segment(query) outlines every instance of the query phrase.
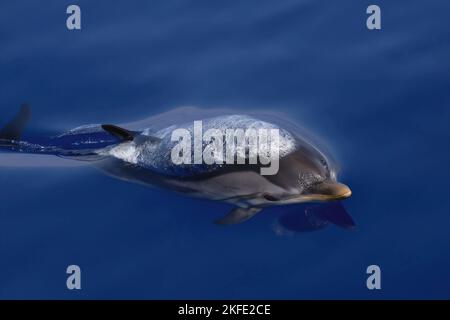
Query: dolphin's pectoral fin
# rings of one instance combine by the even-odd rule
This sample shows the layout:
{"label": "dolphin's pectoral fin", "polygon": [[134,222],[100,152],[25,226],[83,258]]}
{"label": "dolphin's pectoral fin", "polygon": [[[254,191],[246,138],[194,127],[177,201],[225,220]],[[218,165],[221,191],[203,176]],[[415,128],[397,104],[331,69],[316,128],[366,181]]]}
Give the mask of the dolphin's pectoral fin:
{"label": "dolphin's pectoral fin", "polygon": [[338,226],[342,228],[351,229],[355,227],[355,223],[352,218],[347,212],[341,202],[337,201],[335,202],[331,202],[323,204],[314,208],[313,211],[314,215],[315,215],[321,219],[329,221]]}
{"label": "dolphin's pectoral fin", "polygon": [[285,212],[278,218],[275,228],[275,232],[281,235],[285,234],[289,234],[292,232],[310,232],[319,230],[325,227],[329,224],[329,221],[321,219],[311,212],[311,208],[306,205],[302,204],[301,205],[291,206],[281,209]]}
{"label": "dolphin's pectoral fin", "polygon": [[0,130],[0,139],[3,140],[16,140],[16,141],[20,140],[22,132],[25,126],[28,122],[31,117],[31,109],[28,104],[23,104],[19,112],[13,120]]}
{"label": "dolphin's pectoral fin", "polygon": [[262,210],[261,208],[251,207],[249,208],[236,208],[232,210],[226,215],[222,218],[218,220],[215,221],[216,224],[227,225],[236,224],[241,223],[249,219]]}
{"label": "dolphin's pectoral fin", "polygon": [[278,218],[275,231],[280,234],[295,232],[304,232],[315,231],[323,228],[331,223],[343,228],[350,229],[354,228],[355,224],[353,220],[347,212],[341,203],[337,201],[314,204],[303,204],[299,206],[288,206],[282,216]]}

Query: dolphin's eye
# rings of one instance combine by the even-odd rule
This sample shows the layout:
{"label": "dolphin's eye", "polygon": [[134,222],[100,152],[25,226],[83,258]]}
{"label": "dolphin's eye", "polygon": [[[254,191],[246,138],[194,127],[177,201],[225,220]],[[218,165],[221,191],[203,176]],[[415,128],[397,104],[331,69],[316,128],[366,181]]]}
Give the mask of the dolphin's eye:
{"label": "dolphin's eye", "polygon": [[324,170],[323,173],[327,178],[330,177],[330,168],[328,163],[325,158],[321,157],[320,159],[319,157],[320,166],[321,164]]}
{"label": "dolphin's eye", "polygon": [[276,197],[270,194],[266,193],[263,196],[266,200],[271,201],[277,201],[280,200]]}
{"label": "dolphin's eye", "polygon": [[324,158],[320,158],[320,160],[319,160],[321,165],[324,167],[326,171],[329,171],[329,166],[327,162]]}

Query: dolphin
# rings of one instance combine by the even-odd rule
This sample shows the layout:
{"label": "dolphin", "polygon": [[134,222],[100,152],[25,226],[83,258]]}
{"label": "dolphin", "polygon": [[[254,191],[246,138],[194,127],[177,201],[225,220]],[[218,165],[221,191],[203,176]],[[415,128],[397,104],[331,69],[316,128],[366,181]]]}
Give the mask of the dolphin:
{"label": "dolphin", "polygon": [[[25,141],[21,139],[23,130],[31,117],[31,108],[27,105],[23,105],[14,119],[0,129],[0,149],[6,152],[53,155],[58,157],[88,162],[105,173],[116,178],[136,183],[168,189],[187,196],[207,199],[233,204],[233,209],[215,223],[225,225],[236,224],[248,220],[267,207],[307,203],[325,203],[349,198],[352,192],[349,187],[337,180],[337,170],[329,157],[306,139],[297,134],[274,123],[260,119],[254,116],[242,114],[223,114],[202,119],[204,128],[235,129],[278,129],[280,133],[279,154],[279,168],[277,173],[272,175],[260,175],[261,164],[175,164],[171,159],[171,151],[177,142],[170,138],[174,129],[183,128],[190,132],[194,130],[192,122],[186,122],[168,119],[163,126],[150,126],[136,130],[112,124],[94,124],[81,126],[58,135],[44,138],[37,138]],[[308,213],[317,212],[315,221],[329,221],[344,227],[352,227],[354,223],[341,207],[333,212],[325,214],[323,210],[313,206],[303,212]],[[290,223],[293,230],[299,229],[299,222],[292,218],[292,214],[279,221],[289,228]]]}

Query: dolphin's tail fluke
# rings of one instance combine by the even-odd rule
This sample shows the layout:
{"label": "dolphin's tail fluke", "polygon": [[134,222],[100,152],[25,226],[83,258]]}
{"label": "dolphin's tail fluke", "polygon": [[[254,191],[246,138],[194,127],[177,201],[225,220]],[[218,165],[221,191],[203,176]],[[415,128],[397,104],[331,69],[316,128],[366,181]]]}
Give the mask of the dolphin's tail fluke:
{"label": "dolphin's tail fluke", "polygon": [[[0,151],[7,151],[0,155],[0,167],[44,167],[75,166],[75,161],[68,161],[60,158],[69,158],[78,156],[77,160],[82,160],[87,161],[94,158],[88,151],[84,150],[79,151],[75,150],[65,150],[49,143],[52,138],[40,138],[31,142],[22,140],[22,134],[31,117],[31,107],[27,104],[23,104],[15,117],[8,123],[4,127],[0,128]],[[96,160],[100,157],[96,156]]]}
{"label": "dolphin's tail fluke", "polygon": [[31,107],[27,104],[23,104],[20,110],[13,120],[4,126],[0,131],[0,145],[6,144],[10,144],[21,139],[22,134],[23,130],[29,121],[31,117]]}

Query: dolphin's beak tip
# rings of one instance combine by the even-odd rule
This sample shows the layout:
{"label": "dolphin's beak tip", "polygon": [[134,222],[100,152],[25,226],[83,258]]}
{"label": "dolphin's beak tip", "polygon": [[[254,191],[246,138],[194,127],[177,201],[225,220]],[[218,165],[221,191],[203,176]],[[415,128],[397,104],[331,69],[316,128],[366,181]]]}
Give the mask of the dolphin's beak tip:
{"label": "dolphin's beak tip", "polygon": [[342,191],[344,191],[342,195],[343,200],[344,199],[348,198],[352,195],[352,191],[348,186],[344,185],[345,190]]}
{"label": "dolphin's beak tip", "polygon": [[352,190],[346,185],[345,184],[341,184],[341,188],[342,190],[340,198],[343,199],[345,199],[350,198],[352,194]]}

